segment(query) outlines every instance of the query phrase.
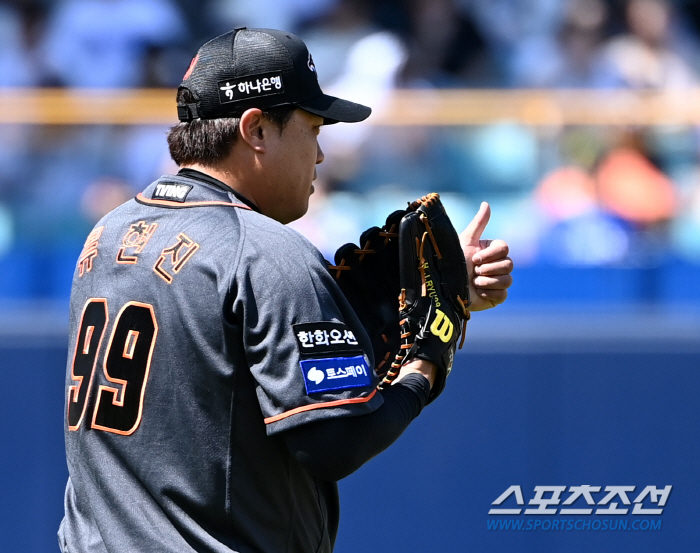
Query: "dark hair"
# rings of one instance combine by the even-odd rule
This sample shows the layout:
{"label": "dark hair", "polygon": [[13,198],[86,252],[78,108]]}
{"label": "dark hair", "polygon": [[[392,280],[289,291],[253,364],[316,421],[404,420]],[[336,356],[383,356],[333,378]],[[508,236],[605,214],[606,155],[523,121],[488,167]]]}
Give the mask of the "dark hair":
{"label": "dark hair", "polygon": [[[229,153],[237,138],[240,121],[239,117],[203,120],[198,118],[188,122],[181,122],[169,129],[167,140],[171,157],[178,166],[187,165],[196,163],[205,166],[214,166],[221,162]],[[291,104],[262,110],[263,114],[276,125],[281,133],[297,107]],[[187,88],[183,88],[178,91],[177,100],[178,105],[184,105],[197,102],[194,96]]]}

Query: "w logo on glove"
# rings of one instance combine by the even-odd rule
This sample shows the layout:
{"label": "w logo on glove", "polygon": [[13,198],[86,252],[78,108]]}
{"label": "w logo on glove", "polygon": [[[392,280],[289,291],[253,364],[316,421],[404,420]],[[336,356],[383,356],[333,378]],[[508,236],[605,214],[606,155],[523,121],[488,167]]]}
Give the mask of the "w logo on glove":
{"label": "w logo on glove", "polygon": [[441,310],[437,309],[436,312],[436,317],[430,327],[430,332],[439,338],[442,342],[447,343],[451,340],[454,330],[454,325],[446,315]]}
{"label": "w logo on glove", "polygon": [[433,362],[439,370],[428,401],[434,400],[444,389],[446,377],[450,373],[458,340],[469,317],[468,305],[469,301],[467,267],[458,236],[451,223],[437,194],[429,194],[410,205],[408,212],[402,219],[399,226],[399,276],[401,292],[399,296],[399,308],[402,345],[382,384],[391,383],[397,376],[402,366],[412,359],[417,358]]}

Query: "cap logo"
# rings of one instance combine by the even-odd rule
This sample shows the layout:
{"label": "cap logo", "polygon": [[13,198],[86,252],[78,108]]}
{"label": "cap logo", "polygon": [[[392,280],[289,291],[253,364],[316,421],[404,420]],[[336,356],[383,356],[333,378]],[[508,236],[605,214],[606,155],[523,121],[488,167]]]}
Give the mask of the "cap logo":
{"label": "cap logo", "polygon": [[316,73],[316,67],[312,58],[311,54],[309,53],[308,61],[307,64],[310,70]]}
{"label": "cap logo", "polygon": [[284,92],[284,86],[282,76],[282,72],[278,72],[266,73],[247,77],[240,79],[234,79],[218,82],[219,96],[220,103],[225,104],[262,96],[280,94]]}
{"label": "cap logo", "polygon": [[191,75],[198,61],[199,57],[198,53],[192,60],[190,64],[188,69],[183,78],[183,81],[188,79]]}

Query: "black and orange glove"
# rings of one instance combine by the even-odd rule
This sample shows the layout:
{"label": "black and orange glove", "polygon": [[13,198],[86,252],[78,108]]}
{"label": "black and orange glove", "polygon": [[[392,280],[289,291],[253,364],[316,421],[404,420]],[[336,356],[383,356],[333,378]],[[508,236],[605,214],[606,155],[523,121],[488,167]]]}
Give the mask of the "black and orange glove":
{"label": "black and orange glove", "polygon": [[409,204],[407,209],[391,213],[382,228],[372,227],[360,236],[360,247],[347,243],[336,252],[334,265],[328,267],[371,338],[375,357],[375,370],[382,379],[380,386],[388,385],[396,378],[402,366],[415,357],[436,363],[439,370],[430,397],[431,402],[441,393],[452,365],[457,342],[469,317],[469,304],[467,266],[458,236],[437,194],[432,193]]}
{"label": "black and orange glove", "polygon": [[335,265],[329,265],[329,269],[371,339],[375,361],[375,370],[381,379],[385,377],[393,360],[400,349],[401,342],[399,328],[399,306],[398,297],[400,292],[399,273],[399,246],[398,236],[399,224],[408,211],[399,209],[388,216],[383,227],[372,227],[362,233],[358,246],[352,243],[346,244],[337,250],[335,257]]}
{"label": "black and orange glove", "polygon": [[402,218],[399,228],[399,280],[400,284],[399,311],[401,334],[400,351],[384,379],[384,383],[394,381],[404,363],[416,358],[433,362],[439,369],[429,398],[432,402],[444,389],[447,377],[451,371],[460,335],[464,337],[467,322],[470,316],[467,265],[458,236],[437,194],[432,193],[413,203],[418,205]]}

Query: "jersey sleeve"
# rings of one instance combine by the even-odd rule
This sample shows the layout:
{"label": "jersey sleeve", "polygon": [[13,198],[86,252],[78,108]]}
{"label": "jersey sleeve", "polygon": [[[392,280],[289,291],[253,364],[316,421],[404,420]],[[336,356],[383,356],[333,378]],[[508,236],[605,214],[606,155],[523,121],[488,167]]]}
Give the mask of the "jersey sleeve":
{"label": "jersey sleeve", "polygon": [[294,230],[254,215],[249,218],[234,284],[234,313],[243,326],[243,342],[247,363],[257,386],[256,391],[269,435],[316,420],[365,414],[376,410],[384,401],[377,391],[378,378],[375,372],[370,341],[354,312],[332,278],[320,253],[304,238]]}

